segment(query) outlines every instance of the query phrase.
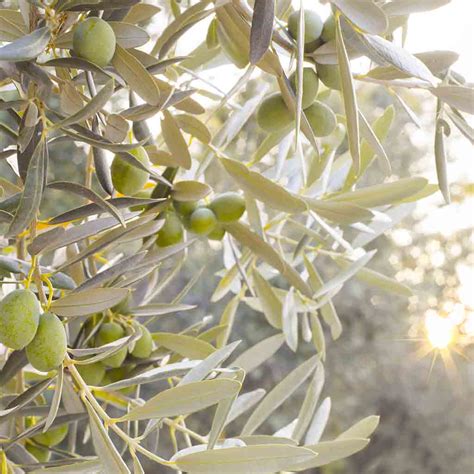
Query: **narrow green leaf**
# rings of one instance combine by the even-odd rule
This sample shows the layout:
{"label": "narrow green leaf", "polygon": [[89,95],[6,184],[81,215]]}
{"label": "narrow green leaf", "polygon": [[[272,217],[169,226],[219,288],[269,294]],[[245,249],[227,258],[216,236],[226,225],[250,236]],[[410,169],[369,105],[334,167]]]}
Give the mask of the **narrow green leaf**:
{"label": "narrow green leaf", "polygon": [[21,37],[11,43],[0,48],[0,61],[13,61],[11,62],[28,61],[34,59],[44,51],[50,39],[50,32],[48,27],[43,27],[31,33]]}

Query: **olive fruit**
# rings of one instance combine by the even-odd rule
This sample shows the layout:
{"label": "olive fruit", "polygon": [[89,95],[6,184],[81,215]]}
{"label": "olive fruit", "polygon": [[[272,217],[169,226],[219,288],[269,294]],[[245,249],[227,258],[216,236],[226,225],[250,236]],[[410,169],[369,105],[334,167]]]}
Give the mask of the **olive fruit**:
{"label": "olive fruit", "polygon": [[[129,366],[125,367],[120,367],[111,369],[107,371],[102,381],[102,387],[125,379],[129,377],[131,370],[133,370],[134,366]],[[118,389],[118,391],[124,394],[129,394],[133,392],[136,386],[137,385],[132,385],[134,386],[125,387],[121,389]]]}
{"label": "olive fruit", "polygon": [[332,109],[323,103],[316,100],[311,106],[304,111],[307,119],[316,137],[322,137],[330,135],[335,129],[337,125],[336,117]]}
{"label": "olive fruit", "polygon": [[137,340],[133,349],[131,353],[134,357],[141,358],[148,358],[153,350],[153,340],[150,332],[145,326],[141,325],[140,328],[142,332],[141,337]]}
{"label": "olive fruit", "polygon": [[225,230],[222,226],[218,225],[216,225],[216,226],[207,236],[208,239],[217,241],[221,241],[223,238],[225,234]]}
{"label": "olive fruit", "polygon": [[[124,329],[118,324],[114,322],[104,323],[99,330],[96,337],[95,341],[98,347],[115,341],[120,338],[124,337],[125,333]],[[105,366],[116,368],[121,366],[127,355],[127,348],[126,346],[101,361]]]}
{"label": "olive fruit", "polygon": [[101,67],[108,65],[114,55],[116,46],[116,39],[114,31],[110,25],[105,21],[96,17],[90,17],[76,26],[74,30],[73,39],[73,50],[78,56],[91,62]]}
{"label": "olive fruit", "polygon": [[199,205],[197,201],[173,201],[173,206],[176,211],[181,215],[185,217],[188,217]]}
{"label": "olive fruit", "polygon": [[216,215],[214,213],[211,209],[202,207],[195,210],[191,215],[189,219],[189,229],[193,232],[199,235],[206,235],[210,233],[215,227],[217,223]]}
{"label": "olive fruit", "polygon": [[293,122],[293,115],[287,107],[280,93],[275,93],[263,100],[258,109],[257,114],[257,123],[262,129],[268,132],[276,132],[281,131],[288,127]]}
{"label": "olive fruit", "polygon": [[245,200],[242,196],[234,192],[227,192],[216,197],[211,203],[209,207],[214,213],[218,221],[227,223],[239,220],[245,211],[246,207]]}
{"label": "olive fruit", "polygon": [[48,312],[40,316],[38,328],[36,334],[33,339],[26,347],[26,353],[28,360],[33,367],[40,371],[47,372],[56,368],[62,363],[66,354],[67,346],[67,336],[63,325],[59,318],[52,313]]}
{"label": "olive fruit", "polygon": [[[305,52],[311,52],[319,45],[319,41],[323,28],[323,22],[319,15],[315,11],[309,10],[304,10],[304,36]],[[289,16],[288,23],[288,30],[292,38],[297,39],[299,27],[299,20],[300,12],[296,11]]]}
{"label": "olive fruit", "polygon": [[65,438],[68,432],[68,424],[64,424],[57,427],[51,428],[45,433],[41,433],[32,437],[32,439],[38,443],[46,446],[51,447],[55,446],[61,443]]}
{"label": "olive fruit", "polygon": [[0,342],[9,348],[17,350],[22,349],[32,341],[36,333],[38,327],[40,311],[40,305],[34,293],[27,289],[20,289],[9,293],[0,303]]}
{"label": "olive fruit", "polygon": [[99,362],[85,365],[77,365],[77,369],[86,384],[94,386],[99,386],[103,379],[105,374],[105,368],[103,364]]}
{"label": "olive fruit", "polygon": [[[304,110],[311,105],[314,101],[316,97],[318,91],[319,85],[319,81],[316,73],[313,68],[308,67],[303,69],[303,83],[302,106]],[[290,82],[293,90],[297,95],[297,84],[298,84],[296,71],[290,77]]]}
{"label": "olive fruit", "polygon": [[321,81],[330,89],[340,90],[342,89],[340,73],[338,65],[328,64],[321,64],[317,63],[316,67],[318,76]]}
{"label": "olive fruit", "polygon": [[[116,190],[122,194],[127,195],[133,195],[142,190],[149,178],[149,174],[147,171],[140,169],[129,163],[125,159],[119,155],[116,155],[113,160],[111,167],[112,182]],[[150,161],[146,151],[143,147],[139,147],[129,151],[139,162],[148,167],[150,166]]]}
{"label": "olive fruit", "polygon": [[328,42],[335,39],[335,20],[334,15],[331,14],[325,21],[324,24],[321,36],[321,38],[324,42]]}
{"label": "olive fruit", "polygon": [[181,222],[178,216],[175,213],[171,212],[166,215],[165,220],[163,227],[159,231],[157,237],[157,245],[160,247],[164,247],[174,245],[180,243],[183,239],[183,227]]}
{"label": "olive fruit", "polygon": [[50,458],[51,454],[51,451],[45,448],[40,447],[32,444],[28,442],[25,446],[25,447],[28,452],[35,457],[38,462],[43,463],[47,462]]}

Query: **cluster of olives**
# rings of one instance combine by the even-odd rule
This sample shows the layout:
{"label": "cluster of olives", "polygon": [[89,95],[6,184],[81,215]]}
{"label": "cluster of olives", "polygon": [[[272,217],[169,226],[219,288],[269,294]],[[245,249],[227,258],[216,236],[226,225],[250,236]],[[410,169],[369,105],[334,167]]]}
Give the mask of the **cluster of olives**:
{"label": "cluster of olives", "polygon": [[177,244],[183,240],[184,232],[184,228],[198,235],[205,236],[209,239],[214,240],[222,240],[225,234],[225,230],[221,224],[238,221],[244,213],[246,208],[244,197],[231,191],[218,196],[207,205],[194,201],[173,201],[173,210],[169,210],[166,214],[165,221],[163,226],[158,233],[157,240],[158,246],[163,247]]}
{"label": "cluster of olives", "polygon": [[0,342],[11,349],[20,350],[25,348],[28,360],[33,367],[42,372],[47,372],[56,368],[63,362],[67,348],[67,336],[61,320],[51,312],[40,314],[40,307],[37,297],[30,289],[19,289],[8,294],[0,303]]}
{"label": "cluster of olives", "polygon": [[116,36],[111,26],[105,21],[97,17],[90,17],[77,25],[74,30],[73,39],[73,51],[77,56],[97,65],[97,66],[104,67],[108,65],[112,59],[114,55],[116,47]]}
{"label": "cluster of olives", "polygon": [[[77,365],[77,370],[88,385],[95,386],[107,385],[121,379],[126,378],[126,372],[132,366],[128,363],[126,368],[123,365],[129,353],[129,348],[126,346],[117,351],[113,354],[97,362],[85,365]],[[125,328],[118,322],[113,321],[102,324],[97,332],[90,342],[90,347],[99,347],[117,340],[126,335]],[[132,350],[130,351],[130,355],[138,359],[145,359],[149,357],[154,349],[153,339],[151,333],[145,326],[136,324],[136,329],[141,331],[141,336],[135,343]],[[89,329],[93,329],[92,318],[86,325]]]}
{"label": "cluster of olives", "polygon": [[[337,65],[316,64],[316,69],[312,67],[304,67],[303,72],[302,85],[303,89],[302,96],[302,108],[315,136],[320,137],[328,136],[336,129],[337,121],[334,112],[325,104],[315,99],[318,93],[320,80],[330,89],[340,89],[340,77]],[[294,122],[294,118],[280,93],[275,93],[266,98],[261,104],[257,113],[257,122],[262,129],[268,132],[280,132],[291,128]],[[305,32],[304,42],[306,53],[311,52],[324,43],[335,38],[335,21],[332,15],[324,22],[316,12],[309,10],[304,10]],[[299,10],[289,15],[288,24],[289,34],[296,40],[299,27]],[[297,95],[297,75],[295,71],[289,78],[292,89]]]}

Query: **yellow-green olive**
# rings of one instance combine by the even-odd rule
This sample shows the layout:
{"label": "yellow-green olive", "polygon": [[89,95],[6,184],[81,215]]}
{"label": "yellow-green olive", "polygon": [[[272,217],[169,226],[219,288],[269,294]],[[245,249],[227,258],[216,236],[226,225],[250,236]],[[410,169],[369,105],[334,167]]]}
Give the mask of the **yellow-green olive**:
{"label": "yellow-green olive", "polygon": [[163,227],[159,230],[156,242],[159,247],[165,247],[178,244],[183,241],[183,227],[181,221],[177,215],[173,212],[167,213]]}
{"label": "yellow-green olive", "polygon": [[34,293],[27,289],[21,289],[10,292],[0,303],[0,342],[9,348],[17,350],[22,349],[33,340],[37,330],[39,322],[40,310],[40,305]]}
{"label": "yellow-green olive", "polygon": [[304,111],[304,112],[313,132],[316,137],[322,137],[330,135],[335,129],[337,125],[336,117],[332,109],[322,102],[316,101]]}
{"label": "yellow-green olive", "polygon": [[225,230],[222,226],[218,225],[216,225],[216,226],[207,236],[208,239],[217,241],[221,241],[223,238],[225,234]]}
{"label": "yellow-green olive", "polygon": [[257,123],[262,129],[268,132],[277,132],[282,131],[290,126],[293,120],[293,116],[287,107],[280,93],[275,93],[263,100],[258,109],[257,114]]}
{"label": "yellow-green olive", "polygon": [[41,433],[32,437],[33,440],[38,443],[46,446],[51,447],[55,446],[61,443],[65,438],[68,432],[68,424],[64,424],[57,427],[51,428],[45,433]]}
{"label": "yellow-green olive", "polygon": [[32,444],[30,443],[26,443],[25,447],[28,452],[35,457],[38,462],[43,463],[47,462],[50,458],[51,454],[51,451],[45,448],[40,447]]}
{"label": "yellow-green olive", "polygon": [[[97,346],[101,346],[115,341],[125,336],[125,332],[121,325],[114,322],[104,323],[99,330],[95,340]],[[116,368],[121,366],[127,355],[127,347],[125,346],[118,351],[111,355],[101,361],[106,366]]]}
{"label": "yellow-green olive", "polygon": [[107,66],[111,60],[115,52],[116,44],[116,39],[114,31],[108,23],[100,18],[94,17],[90,17],[80,23],[75,27],[73,37],[73,49],[76,55],[93,63],[101,67]]}
{"label": "yellow-green olive", "polygon": [[28,360],[33,367],[40,371],[47,372],[56,368],[63,362],[67,349],[67,336],[63,325],[59,318],[53,313],[47,312],[40,316],[38,328],[35,336],[31,342],[26,346],[26,353]]}
{"label": "yellow-green olive", "polygon": [[218,221],[227,223],[239,220],[246,210],[246,206],[245,199],[240,195],[234,192],[226,192],[216,197],[211,203],[209,207],[214,213]]}
{"label": "yellow-green olive", "polygon": [[144,326],[140,324],[140,328],[142,332],[142,336],[137,340],[133,349],[131,353],[134,357],[141,358],[148,358],[153,350],[153,340],[150,331]]}
{"label": "yellow-green olive", "polygon": [[[316,98],[319,86],[319,81],[316,73],[313,68],[307,67],[303,69],[303,83],[302,106],[304,110],[313,103]],[[289,77],[292,88],[297,96],[297,75],[296,71]]]}
{"label": "yellow-green olive", "polygon": [[197,201],[173,201],[173,206],[176,211],[181,215],[185,217],[188,217],[199,205]]}
{"label": "yellow-green olive", "polygon": [[321,64],[317,63],[316,67],[318,76],[325,86],[331,89],[338,90],[342,89],[339,67],[337,64]]}
{"label": "yellow-green olive", "polygon": [[[124,158],[119,155],[116,155],[112,163],[111,168],[112,181],[115,189],[122,194],[132,196],[142,190],[149,178],[149,173],[127,162]],[[146,151],[143,147],[139,147],[128,152],[133,155],[139,162],[148,167],[150,166],[150,161]]]}
{"label": "yellow-green olive", "polygon": [[[314,51],[319,44],[319,39],[321,35],[323,27],[323,22],[319,15],[314,11],[306,9],[304,11],[304,39],[305,51],[308,52]],[[296,40],[298,35],[300,11],[296,11],[289,16],[288,23],[288,30],[291,36]]]}
{"label": "yellow-green olive", "polygon": [[105,373],[105,369],[104,365],[100,362],[84,365],[77,365],[76,367],[84,381],[87,385],[96,386],[100,385],[104,377]]}
{"label": "yellow-green olive", "polygon": [[321,36],[321,39],[325,42],[327,42],[335,39],[335,19],[333,14],[332,14],[325,20]]}
{"label": "yellow-green olive", "polygon": [[202,207],[195,210],[191,215],[189,219],[189,229],[193,232],[199,235],[206,235],[210,233],[215,227],[217,223],[216,217],[213,211],[208,208]]}

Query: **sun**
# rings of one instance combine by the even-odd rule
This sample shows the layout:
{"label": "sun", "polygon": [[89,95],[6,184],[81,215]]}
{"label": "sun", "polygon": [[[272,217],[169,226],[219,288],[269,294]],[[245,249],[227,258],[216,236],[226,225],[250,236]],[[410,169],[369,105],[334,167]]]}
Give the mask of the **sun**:
{"label": "sun", "polygon": [[428,340],[434,349],[440,349],[438,350],[446,349],[454,341],[455,328],[453,323],[450,319],[437,315],[427,314],[425,320],[425,328]]}

